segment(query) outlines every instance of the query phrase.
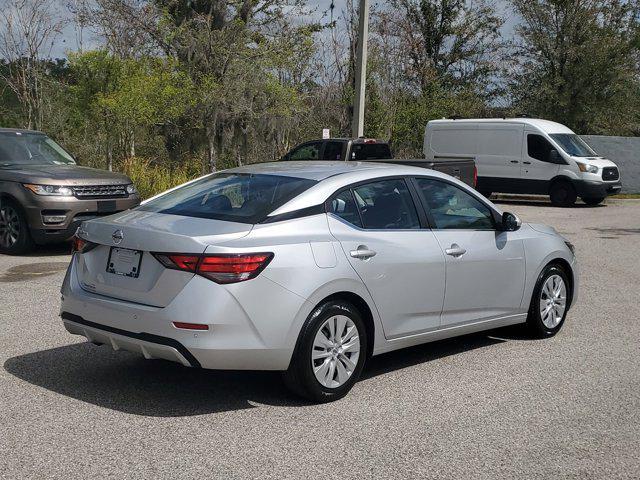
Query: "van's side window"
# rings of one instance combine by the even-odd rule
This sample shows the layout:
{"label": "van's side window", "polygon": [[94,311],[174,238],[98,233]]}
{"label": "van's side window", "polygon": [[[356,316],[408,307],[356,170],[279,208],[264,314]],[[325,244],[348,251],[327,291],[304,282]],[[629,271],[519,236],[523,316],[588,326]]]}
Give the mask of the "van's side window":
{"label": "van's side window", "polygon": [[549,162],[549,152],[554,148],[551,144],[547,139],[540,135],[534,134],[527,134],[527,143],[528,153],[529,157],[545,162]]}

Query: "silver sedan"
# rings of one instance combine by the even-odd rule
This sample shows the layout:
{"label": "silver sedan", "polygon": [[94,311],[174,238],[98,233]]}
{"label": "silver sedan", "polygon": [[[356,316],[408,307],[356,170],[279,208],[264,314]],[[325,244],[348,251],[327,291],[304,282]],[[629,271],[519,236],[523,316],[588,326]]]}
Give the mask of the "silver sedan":
{"label": "silver sedan", "polygon": [[369,357],[413,345],[513,324],[523,324],[533,336],[546,337],[557,334],[578,294],[578,273],[572,245],[550,227],[523,223],[513,214],[500,212],[491,202],[452,177],[422,168],[394,165],[338,162],[283,162],[242,167],[206,176],[159,195],[129,211],[83,223],[74,242],[74,254],[62,288],[61,318],[67,330],[98,344],[141,353],[144,357],[175,361],[191,368],[281,370],[286,384],[296,393],[319,403],[339,399],[352,388]]}

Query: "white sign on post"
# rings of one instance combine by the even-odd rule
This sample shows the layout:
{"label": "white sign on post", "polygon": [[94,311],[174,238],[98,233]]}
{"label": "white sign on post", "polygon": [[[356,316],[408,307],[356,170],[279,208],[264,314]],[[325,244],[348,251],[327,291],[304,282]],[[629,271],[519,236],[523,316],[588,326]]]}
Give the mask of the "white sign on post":
{"label": "white sign on post", "polygon": [[326,128],[325,127],[322,131],[322,138],[325,139],[329,139],[330,137],[330,129]]}

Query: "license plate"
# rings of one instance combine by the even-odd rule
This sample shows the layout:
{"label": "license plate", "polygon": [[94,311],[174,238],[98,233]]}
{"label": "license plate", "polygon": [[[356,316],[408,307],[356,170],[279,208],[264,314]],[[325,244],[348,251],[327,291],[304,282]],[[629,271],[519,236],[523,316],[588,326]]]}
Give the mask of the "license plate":
{"label": "license plate", "polygon": [[139,277],[141,261],[143,252],[141,251],[112,247],[109,256],[106,269],[108,273],[135,278]]}
{"label": "license plate", "polygon": [[99,213],[107,213],[116,212],[117,209],[117,205],[115,200],[111,200],[113,201],[98,201],[97,204],[97,209]]}

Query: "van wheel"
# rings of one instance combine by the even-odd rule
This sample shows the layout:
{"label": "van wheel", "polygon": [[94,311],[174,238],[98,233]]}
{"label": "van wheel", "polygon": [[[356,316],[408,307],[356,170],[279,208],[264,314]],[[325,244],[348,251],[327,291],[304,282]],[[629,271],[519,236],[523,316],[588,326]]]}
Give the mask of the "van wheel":
{"label": "van wheel", "polygon": [[599,204],[604,201],[605,197],[590,197],[592,198],[586,197],[588,198],[582,198],[582,201],[587,205],[591,206],[595,206]]}
{"label": "van wheel", "polygon": [[571,183],[567,181],[561,180],[553,183],[550,190],[550,198],[552,205],[560,207],[570,207],[574,205],[577,198],[577,195],[575,189]]}
{"label": "van wheel", "polygon": [[28,252],[34,246],[26,219],[21,209],[15,202],[8,200],[0,200],[0,253],[12,255],[16,255]]}
{"label": "van wheel", "polygon": [[302,328],[299,339],[288,370],[282,375],[286,386],[294,393],[315,402],[323,403],[338,400],[348,393],[360,376],[367,354],[367,337],[365,327],[360,315],[353,305],[343,301],[329,301],[322,304],[311,313]]}

